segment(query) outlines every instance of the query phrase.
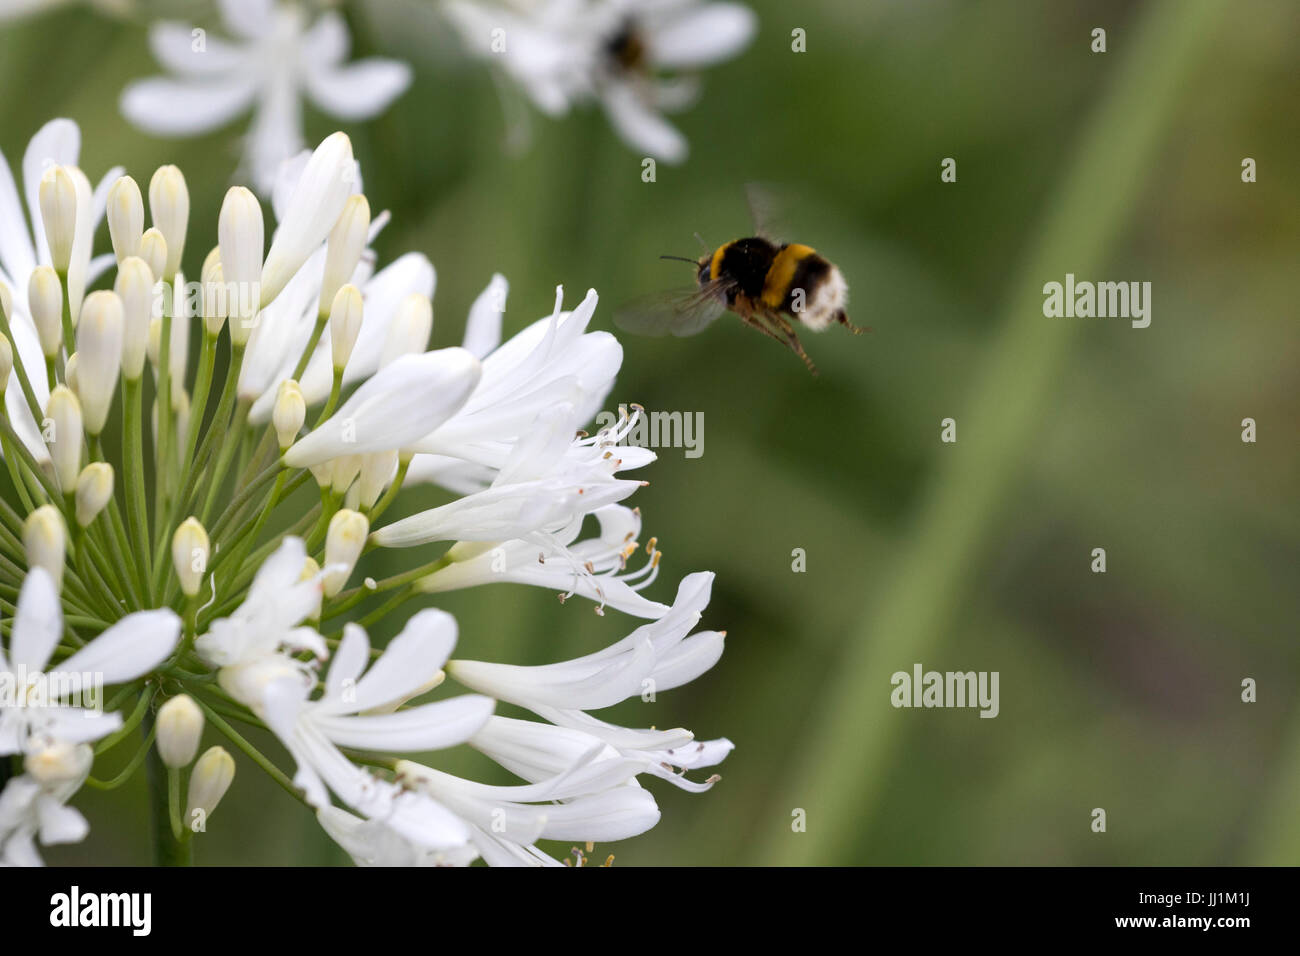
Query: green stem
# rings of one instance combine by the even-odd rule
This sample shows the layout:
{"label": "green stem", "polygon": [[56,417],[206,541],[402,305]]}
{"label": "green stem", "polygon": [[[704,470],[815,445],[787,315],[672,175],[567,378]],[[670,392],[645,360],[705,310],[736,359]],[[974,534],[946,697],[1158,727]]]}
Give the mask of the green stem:
{"label": "green stem", "polygon": [[[192,848],[189,842],[179,838],[173,828],[172,812],[171,777],[170,769],[164,765],[156,747],[149,745],[146,759],[148,772],[154,861],[157,866],[187,866],[192,864]],[[152,743],[155,733],[155,713],[150,709],[142,724],[147,729],[146,740]]]}

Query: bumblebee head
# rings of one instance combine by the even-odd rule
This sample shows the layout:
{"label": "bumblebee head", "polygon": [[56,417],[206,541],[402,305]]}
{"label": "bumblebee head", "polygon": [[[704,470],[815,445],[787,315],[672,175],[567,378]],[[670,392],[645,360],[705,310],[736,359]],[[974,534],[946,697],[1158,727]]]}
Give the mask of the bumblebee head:
{"label": "bumblebee head", "polygon": [[693,259],[685,257],[670,255],[664,255],[659,258],[663,259],[686,262],[696,267],[697,271],[697,282],[702,286],[710,280],[712,253],[707,253],[698,259]]}

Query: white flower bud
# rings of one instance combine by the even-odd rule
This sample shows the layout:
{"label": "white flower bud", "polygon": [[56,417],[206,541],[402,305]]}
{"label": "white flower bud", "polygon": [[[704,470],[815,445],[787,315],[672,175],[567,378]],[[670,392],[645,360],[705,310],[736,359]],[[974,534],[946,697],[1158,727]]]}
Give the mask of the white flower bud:
{"label": "white flower bud", "polygon": [[54,268],[61,273],[67,273],[76,229],[77,207],[77,193],[74,178],[66,167],[55,165],[47,169],[41,178],[38,193],[40,209],[48,248]]}
{"label": "white flower bud", "polygon": [[194,760],[200,741],[204,725],[204,715],[190,695],[182,694],[168,700],[159,708],[156,718],[156,746],[163,763],[169,768],[178,768],[186,766]]}
{"label": "white flower bud", "polygon": [[168,254],[168,245],[162,232],[155,227],[151,227],[143,235],[138,248],[138,257],[146,262],[155,281],[161,280],[166,265]]}
{"label": "white flower bud", "polygon": [[7,321],[13,318],[13,310],[12,294],[7,284],[0,282],[0,312]]}
{"label": "white flower bud", "polygon": [[369,523],[365,516],[356,511],[341,509],[334,515],[329,524],[326,541],[325,560],[324,594],[328,597],[334,597],[344,586],[363,550],[369,530]]}
{"label": "white flower bud", "polygon": [[285,380],[278,385],[276,401],[273,409],[272,420],[277,436],[279,447],[282,452],[293,444],[305,421],[307,410],[305,400],[297,382],[293,380]]}
{"label": "white flower bud", "polygon": [[142,196],[136,180],[129,176],[121,176],[113,183],[107,195],[106,216],[115,257],[119,263],[129,257],[137,255],[144,228],[144,212]]}
{"label": "white flower bud", "polygon": [[226,194],[219,216],[218,231],[221,262],[230,300],[227,305],[232,343],[242,346],[248,342],[259,307],[264,229],[262,210],[254,194],[245,187],[232,187]]}
{"label": "white flower bud", "polygon": [[357,193],[348,198],[338,219],[328,237],[326,259],[318,308],[322,312],[331,307],[338,290],[352,279],[367,241],[371,219],[369,203],[364,195]]}
{"label": "white flower bud", "polygon": [[154,313],[154,278],[148,263],[136,256],[129,256],[120,262],[114,288],[122,302],[124,323],[123,328],[122,374],[129,381],[138,380],[143,373],[148,344],[150,323]]}
{"label": "white flower bud", "polygon": [[403,355],[423,353],[426,349],[433,324],[432,304],[428,297],[418,293],[412,293],[402,300],[389,328],[381,353],[380,367],[384,367]]}
{"label": "white flower bud", "polygon": [[331,487],[334,473],[332,461],[324,462],[308,466],[309,470],[321,489],[328,489]]}
{"label": "white flower bud", "polygon": [[224,272],[222,264],[218,261],[207,272],[202,287],[202,303],[204,324],[207,335],[218,336],[228,316],[229,301],[228,288],[224,280]]}
{"label": "white flower bud", "polygon": [[7,337],[0,333],[0,394],[4,393],[7,388],[10,376],[13,369],[14,358],[12,346]]}
{"label": "white flower bud", "polygon": [[75,393],[77,393],[78,387],[77,371],[78,365],[78,356],[74,350],[67,358],[65,364],[64,377],[66,385]]}
{"label": "white flower bud", "polygon": [[112,496],[114,487],[114,471],[111,465],[105,462],[92,462],[83,469],[77,479],[75,489],[75,514],[77,523],[83,528],[89,526],[108,503]]}
{"label": "white flower bud", "polygon": [[261,307],[268,305],[281,291],[310,255],[317,250],[336,224],[351,193],[356,170],[350,141],[344,132],[336,132],[325,139],[312,154],[289,201],[261,271]]}
{"label": "white flower bud", "polygon": [[188,597],[194,597],[199,593],[206,570],[210,549],[209,539],[205,529],[195,517],[191,516],[178,527],[172,538],[172,555],[174,567],[180,581],[183,593]]}
{"label": "white flower bud", "polygon": [[49,432],[50,455],[59,487],[66,494],[73,492],[81,469],[81,453],[84,436],[82,407],[79,400],[72,390],[64,385],[58,385],[51,391],[45,410],[47,421],[46,428],[53,427]]}
{"label": "white flower bud", "polygon": [[59,278],[53,267],[42,265],[35,268],[30,275],[28,289],[28,300],[31,317],[35,326],[43,355],[48,359],[57,355],[62,345],[63,329],[62,325],[63,293]]}
{"label": "white flower bud", "polygon": [[347,492],[360,472],[363,462],[362,455],[344,455],[333,460],[333,474],[331,480],[331,488],[335,493],[342,494]]}
{"label": "white flower bud", "polygon": [[189,212],[189,196],[184,176],[175,165],[165,165],[157,169],[151,179],[149,189],[149,199],[152,222],[165,238],[167,254],[163,269],[154,273],[155,277],[169,280],[179,271],[186,237]]}
{"label": "white flower bud", "polygon": [[363,319],[363,301],[360,291],[356,286],[349,284],[341,287],[335,296],[331,307],[329,320],[331,348],[334,368],[336,372],[345,368],[359,335]]}
{"label": "white flower bud", "polygon": [[187,800],[186,824],[194,827],[196,810],[204,821],[211,815],[232,783],[235,772],[235,763],[229,753],[222,746],[213,746],[203,753],[195,765],[190,777]]}
{"label": "white flower bud", "polygon": [[93,761],[93,752],[91,746],[56,739],[45,743],[39,743],[24,756],[23,770],[39,783],[48,788],[71,784],[79,787],[90,771]]}
{"label": "white flower bud", "polygon": [[61,590],[61,585],[66,547],[66,534],[60,512],[52,505],[42,505],[29,515],[23,525],[23,544],[28,566],[43,568],[52,577],[56,590]]}
{"label": "white flower bud", "polygon": [[[178,388],[174,388],[172,402],[173,406],[174,424],[176,433],[174,445],[174,450],[178,456],[178,465],[185,466],[184,455],[185,440],[188,430],[191,413],[191,401],[188,391],[180,383]],[[157,406],[155,402],[155,415]]]}
{"label": "white flower bud", "polygon": [[363,508],[368,510],[374,507],[384,490],[396,474],[399,456],[397,450],[391,450],[374,453],[364,456],[359,485],[360,503]]}
{"label": "white flower bud", "polygon": [[213,269],[220,264],[220,246],[214,246],[209,252],[205,258],[200,270],[200,281],[205,283],[208,281]]}
{"label": "white flower bud", "polygon": [[102,430],[108,415],[121,369],[122,359],[124,318],[122,301],[115,292],[97,290],[86,297],[81,310],[81,320],[77,329],[77,393],[81,401],[87,435],[97,436]]}

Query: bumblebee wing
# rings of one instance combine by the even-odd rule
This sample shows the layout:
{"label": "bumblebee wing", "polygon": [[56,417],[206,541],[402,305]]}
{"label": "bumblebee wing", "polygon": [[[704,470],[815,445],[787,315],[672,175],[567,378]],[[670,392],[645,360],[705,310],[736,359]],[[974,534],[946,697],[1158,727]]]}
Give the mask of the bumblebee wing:
{"label": "bumblebee wing", "polygon": [[755,234],[779,244],[787,241],[791,233],[787,222],[790,204],[787,189],[769,183],[761,182],[749,182],[743,186]]}
{"label": "bumblebee wing", "polygon": [[682,337],[699,333],[726,311],[728,291],[731,283],[725,280],[715,280],[700,287],[693,287],[656,294],[633,301],[616,312],[614,322],[620,329],[636,334],[654,336],[672,335]]}

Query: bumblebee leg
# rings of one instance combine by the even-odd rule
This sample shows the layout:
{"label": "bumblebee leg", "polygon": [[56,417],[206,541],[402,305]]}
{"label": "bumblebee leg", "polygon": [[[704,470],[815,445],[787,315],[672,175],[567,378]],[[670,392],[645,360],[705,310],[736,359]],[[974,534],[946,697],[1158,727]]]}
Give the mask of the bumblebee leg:
{"label": "bumblebee leg", "polygon": [[811,373],[815,376],[819,374],[814,364],[803,348],[795,332],[791,326],[781,315],[770,311],[765,313],[765,317],[779,328],[785,344],[801,358]]}
{"label": "bumblebee leg", "polygon": [[786,345],[788,344],[785,338],[759,319],[757,315],[741,315],[742,320],[749,326],[756,329],[781,344]]}
{"label": "bumblebee leg", "polygon": [[836,313],[835,320],[847,327],[853,334],[858,335],[872,330],[870,327],[866,327],[854,325],[849,319],[846,312],[841,309]]}

